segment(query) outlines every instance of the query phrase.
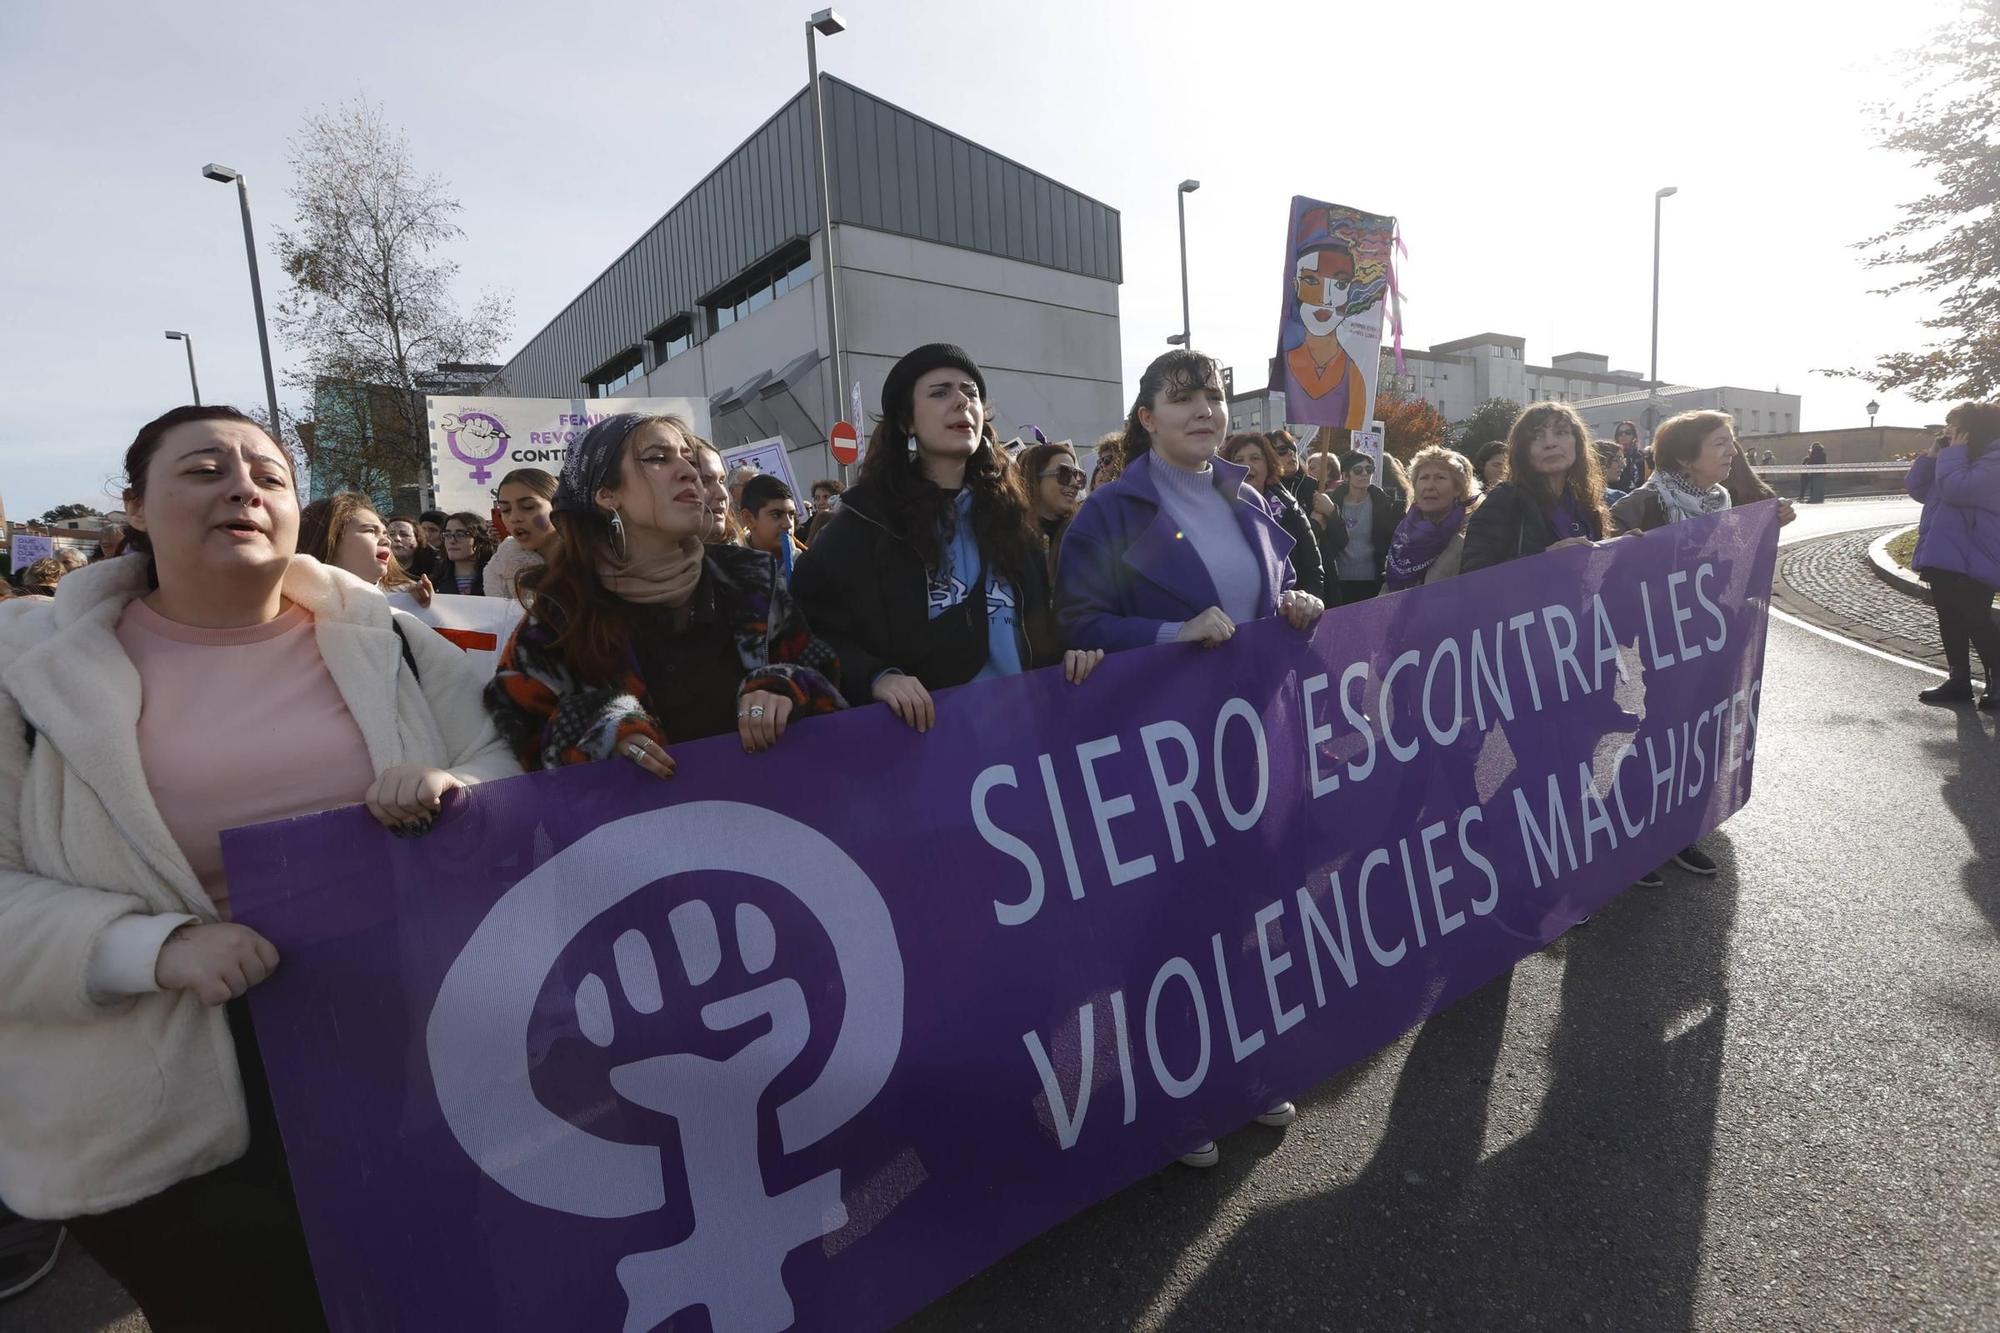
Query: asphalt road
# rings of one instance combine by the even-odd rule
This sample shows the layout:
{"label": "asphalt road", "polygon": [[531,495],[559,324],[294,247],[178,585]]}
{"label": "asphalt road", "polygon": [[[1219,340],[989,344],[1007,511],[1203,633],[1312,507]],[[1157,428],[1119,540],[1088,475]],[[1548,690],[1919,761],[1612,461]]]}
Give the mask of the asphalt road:
{"label": "asphalt road", "polygon": [[[1724,873],[1705,882],[1669,869],[1667,888],[1629,891],[1594,919],[1367,1062],[1300,1096],[1301,1120],[1287,1132],[1252,1127],[1224,1141],[1222,1166],[1203,1173],[1172,1167],[1048,1233],[910,1321],[909,1330],[1619,1329],[1835,1330],[2000,1328],[2000,717],[1918,707],[1911,695],[1935,677],[1773,619],[1752,803],[1706,842]],[[43,1288],[0,1308],[0,1328],[49,1333],[143,1330],[104,1275],[74,1256]],[[1805,507],[1786,539],[1896,520],[1880,502]]]}

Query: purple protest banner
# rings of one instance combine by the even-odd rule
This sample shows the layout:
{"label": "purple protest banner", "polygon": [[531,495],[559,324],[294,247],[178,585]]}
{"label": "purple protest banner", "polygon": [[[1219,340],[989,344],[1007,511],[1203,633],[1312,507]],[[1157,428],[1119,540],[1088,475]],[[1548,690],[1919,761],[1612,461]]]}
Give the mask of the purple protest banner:
{"label": "purple protest banner", "polygon": [[1309,637],[1275,620],[1246,626],[1220,651],[1172,645],[1112,657],[1080,688],[1049,671],[940,693],[935,730],[919,736],[876,707],[799,723],[772,753],[745,757],[730,737],[677,747],[679,775],[664,783],[612,762],[476,788],[420,840],[396,841],[356,809],[237,831],[224,840],[237,915],[277,943],[283,966],[250,994],[324,1300],[336,1330],[877,1328],[893,1323],[1050,1226],[1372,1052],[1551,939],[1747,801],[1777,520],[1768,502],[1593,549],[1569,549],[1329,613]]}

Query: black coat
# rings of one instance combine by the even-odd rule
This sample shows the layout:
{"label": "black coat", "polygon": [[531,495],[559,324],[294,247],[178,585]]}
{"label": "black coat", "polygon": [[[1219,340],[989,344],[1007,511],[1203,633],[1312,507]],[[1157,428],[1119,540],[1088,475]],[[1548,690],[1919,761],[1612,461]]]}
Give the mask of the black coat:
{"label": "black coat", "polygon": [[1266,497],[1282,529],[1294,539],[1294,546],[1289,554],[1299,589],[1325,601],[1326,576],[1314,525],[1287,488],[1275,486]]}
{"label": "black coat", "polygon": [[[1509,481],[1503,481],[1489,491],[1485,500],[1467,519],[1461,573],[1504,563],[1517,557],[1542,553],[1555,541],[1555,534],[1538,499]],[[1595,526],[1595,514],[1585,510],[1578,515],[1587,528]],[[1594,541],[1604,538],[1604,532],[1587,533]]]}
{"label": "black coat", "polygon": [[[814,635],[831,646],[841,662],[841,692],[855,705],[871,700],[874,678],[891,667],[913,676],[931,690],[964,683],[984,668],[988,653],[987,626],[967,624],[961,634],[940,635],[929,614],[929,572],[915,547],[889,527],[875,489],[864,481],[844,492],[839,512],[795,564],[790,588]],[[1021,661],[1029,670],[1061,660],[1062,650],[1050,608],[1051,590],[1044,561],[1030,559],[1017,616]]]}
{"label": "black coat", "polygon": [[439,559],[426,572],[437,592],[458,595],[484,596],[484,574],[490,557],[477,557],[471,579],[470,593],[459,594],[455,584],[456,577],[450,561]]}
{"label": "black coat", "polygon": [[1320,483],[1302,467],[1289,477],[1279,477],[1278,484],[1297,504],[1301,511],[1310,517],[1312,512],[1314,496],[1321,490]]}
{"label": "black coat", "polygon": [[[1384,577],[1388,552],[1404,511],[1382,488],[1371,483],[1369,493],[1372,504],[1371,531],[1374,577],[1379,580]],[[1324,563],[1326,581],[1339,582],[1337,559],[1345,550],[1349,539],[1347,530],[1338,508],[1344,501],[1346,489],[1345,485],[1325,493],[1335,507],[1335,514],[1323,525],[1315,525],[1321,537],[1321,557]]]}

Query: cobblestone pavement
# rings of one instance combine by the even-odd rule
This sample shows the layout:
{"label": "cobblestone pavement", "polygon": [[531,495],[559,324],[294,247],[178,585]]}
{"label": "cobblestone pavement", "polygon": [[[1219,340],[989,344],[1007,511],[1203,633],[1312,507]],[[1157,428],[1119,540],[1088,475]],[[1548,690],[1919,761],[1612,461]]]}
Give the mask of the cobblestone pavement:
{"label": "cobblestone pavement", "polygon": [[1882,581],[1868,563],[1867,550],[1875,540],[1906,525],[1892,524],[1808,540],[1780,548],[1774,587],[1774,603],[1782,609],[1809,622],[1892,653],[1944,669],[1944,661],[1935,614],[1929,604]]}

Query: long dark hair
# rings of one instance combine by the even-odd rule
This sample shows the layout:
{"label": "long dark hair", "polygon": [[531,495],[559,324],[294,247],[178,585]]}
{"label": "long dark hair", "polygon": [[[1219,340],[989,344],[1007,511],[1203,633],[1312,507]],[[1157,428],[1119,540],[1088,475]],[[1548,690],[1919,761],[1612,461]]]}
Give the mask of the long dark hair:
{"label": "long dark hair", "polygon": [[[883,519],[892,532],[915,548],[928,569],[937,569],[943,564],[943,535],[956,526],[957,512],[954,495],[931,483],[909,448],[908,418],[912,404],[904,403],[902,421],[878,420],[860,467],[860,478],[878,495]],[[978,550],[1019,589],[1027,587],[1031,571],[1040,568],[1042,542],[1025,487],[1015,469],[1000,452],[991,421],[984,422],[981,440],[966,464],[964,486],[971,494],[970,520]]]}
{"label": "long dark hair", "polygon": [[[1546,505],[1560,500],[1560,492],[1566,490],[1577,512],[1595,525],[1597,539],[1610,533],[1610,517],[1604,501],[1604,484],[1600,465],[1586,426],[1575,409],[1564,403],[1544,402],[1526,408],[1515,420],[1508,437],[1509,481]],[[1549,425],[1567,426],[1575,440],[1575,457],[1564,475],[1562,487],[1552,489],[1530,461],[1530,450],[1539,431]]]}
{"label": "long dark hair", "polygon": [[[520,586],[534,595],[527,613],[553,630],[552,647],[583,682],[601,685],[615,684],[627,670],[629,635],[623,602],[603,585],[597,567],[612,560],[610,516],[594,506],[586,513],[561,508],[550,515],[558,540],[532,583],[524,575]],[[610,459],[598,487],[615,490],[622,482],[626,455],[639,431],[656,422],[670,427],[687,442],[692,460],[696,438],[688,424],[673,415],[652,415],[635,424]]]}
{"label": "long dark hair", "polygon": [[1969,461],[1978,461],[1989,448],[2000,442],[2000,402],[1966,401],[1952,408],[1945,419],[1947,432],[1965,431],[1968,435],[1967,456]]}

